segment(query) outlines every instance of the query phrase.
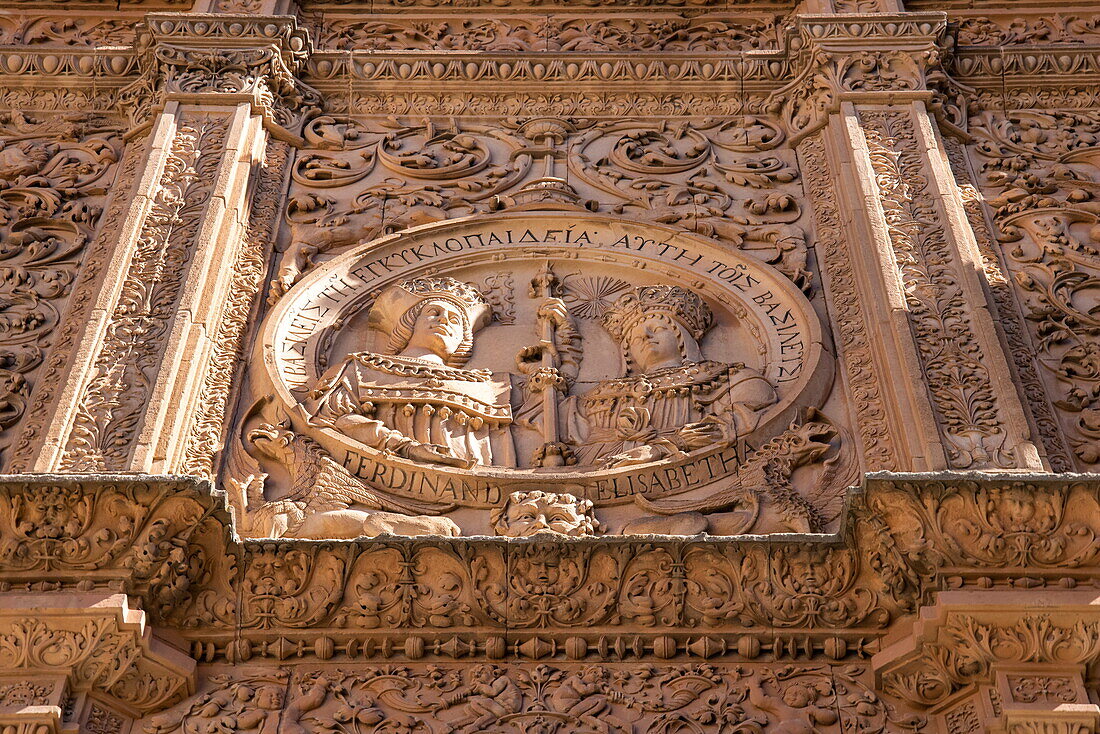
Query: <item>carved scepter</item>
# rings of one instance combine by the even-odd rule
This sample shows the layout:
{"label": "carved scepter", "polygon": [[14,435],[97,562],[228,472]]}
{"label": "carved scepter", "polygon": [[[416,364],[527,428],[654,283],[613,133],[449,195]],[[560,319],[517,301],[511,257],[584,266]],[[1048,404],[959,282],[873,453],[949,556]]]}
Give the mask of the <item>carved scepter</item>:
{"label": "carved scepter", "polygon": [[561,369],[562,360],[558,345],[559,327],[564,316],[557,311],[561,303],[558,299],[560,283],[548,261],[531,281],[529,296],[541,301],[537,314],[537,323],[539,342],[540,365],[529,378],[528,386],[531,391],[541,393],[542,413],[541,429],[544,445],[536,452],[535,463],[539,466],[548,467],[561,466],[575,462],[571,449],[559,439],[559,400],[566,387],[566,379]]}

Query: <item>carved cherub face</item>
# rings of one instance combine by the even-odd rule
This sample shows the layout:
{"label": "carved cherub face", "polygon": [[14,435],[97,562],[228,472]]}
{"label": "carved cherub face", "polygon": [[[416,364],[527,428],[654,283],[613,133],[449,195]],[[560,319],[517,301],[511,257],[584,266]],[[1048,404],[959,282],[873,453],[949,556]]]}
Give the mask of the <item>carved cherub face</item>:
{"label": "carved cherub face", "polygon": [[789,706],[796,709],[805,707],[811,703],[814,699],[813,693],[805,685],[792,685],[782,692],[783,701]]}
{"label": "carved cherub face", "polygon": [[653,313],[646,316],[633,325],[628,333],[626,346],[629,352],[631,360],[638,370],[643,373],[667,367],[680,366],[684,361],[682,338],[679,327],[672,319],[662,313]]}
{"label": "carved cherub face", "polygon": [[497,534],[506,537],[525,537],[545,532],[573,536],[591,535],[599,524],[592,515],[592,503],[569,494],[556,494],[538,491],[512,493],[504,506],[494,511],[491,520]]}
{"label": "carved cherub face", "polygon": [[459,308],[449,302],[441,300],[427,300],[423,305],[413,325],[412,334],[404,351],[429,351],[445,361],[457,352],[463,341],[465,333],[464,317]]}

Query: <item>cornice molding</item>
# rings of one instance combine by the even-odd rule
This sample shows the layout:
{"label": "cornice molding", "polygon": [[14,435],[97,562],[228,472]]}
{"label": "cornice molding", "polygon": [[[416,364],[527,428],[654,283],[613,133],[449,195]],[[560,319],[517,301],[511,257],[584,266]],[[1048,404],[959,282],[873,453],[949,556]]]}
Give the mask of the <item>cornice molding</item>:
{"label": "cornice molding", "polygon": [[562,540],[485,538],[381,538],[352,541],[236,540],[223,495],[190,478],[116,475],[20,475],[0,478],[0,584],[7,591],[123,590],[139,599],[158,625],[181,632],[199,660],[348,656],[401,660],[472,658],[647,660],[653,658],[752,660],[762,657],[841,660],[873,653],[881,636],[943,588],[1062,589],[1100,577],[1100,554],[1093,539],[1100,534],[1100,477],[1083,476],[948,474],[875,474],[850,499],[846,524],[839,534],[728,538],[616,537]]}
{"label": "cornice molding", "polygon": [[120,98],[136,128],[143,125],[169,101],[197,104],[229,105],[246,102],[272,126],[292,132],[317,109],[320,101],[316,93],[300,81],[297,75],[312,51],[312,42],[293,16],[264,16],[178,13],[148,14],[139,29],[135,49],[142,74],[121,91]]}
{"label": "cornice molding", "polygon": [[1014,732],[1091,731],[1100,720],[1100,707],[1090,701],[1086,689],[1087,672],[1100,662],[1100,611],[1095,603],[1095,592],[1084,590],[1045,591],[1042,605],[1035,603],[1031,595],[1019,592],[978,593],[971,591],[943,591],[934,605],[923,609],[910,638],[895,643],[872,658],[884,694],[944,717],[946,731],[962,731],[951,726],[951,718],[986,719],[984,728]]}
{"label": "cornice molding", "polygon": [[[146,622],[146,612],[128,607],[126,595],[118,593],[73,593],[62,595],[23,594],[7,590],[0,598],[0,663],[5,678],[21,677],[26,680],[52,680],[55,687],[72,694],[89,692],[130,716],[139,716],[165,709],[195,692],[195,663],[191,658],[155,638]],[[25,731],[44,731],[34,726]]]}
{"label": "cornice molding", "polygon": [[[351,97],[411,93],[439,101],[423,110],[425,114],[479,114],[492,95],[563,95],[583,88],[588,95],[612,95],[646,107],[645,99],[661,95],[673,82],[680,93],[711,101],[705,114],[724,114],[729,110],[722,97],[739,97],[742,111],[778,109],[795,135],[811,133],[845,98],[877,104],[923,98],[948,123],[961,128],[967,104],[984,106],[990,94],[1065,96],[1069,104],[1081,85],[1100,80],[1100,43],[1070,43],[953,47],[953,28],[944,12],[793,16],[774,49],[774,27],[757,47],[733,51],[661,50],[644,55],[625,49],[531,51],[502,48],[472,49],[358,50],[314,49],[306,30],[291,16],[214,15],[151,12],[139,27],[135,46],[10,45],[0,48],[0,78],[9,80],[8,99],[50,109],[57,94],[100,97],[102,107],[125,106],[136,124],[169,99],[223,103],[249,102],[274,127],[292,129],[321,105],[339,113]],[[447,96],[470,95],[469,109],[454,109]],[[652,114],[678,114],[655,108]]]}

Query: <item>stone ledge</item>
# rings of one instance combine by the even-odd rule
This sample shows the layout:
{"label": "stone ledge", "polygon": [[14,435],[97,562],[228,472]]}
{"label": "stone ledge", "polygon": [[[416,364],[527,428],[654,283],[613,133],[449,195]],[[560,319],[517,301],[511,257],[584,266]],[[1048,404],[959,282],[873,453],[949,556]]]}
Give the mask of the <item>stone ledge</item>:
{"label": "stone ledge", "polygon": [[618,659],[845,659],[870,655],[888,630],[944,588],[1028,590],[1038,587],[1070,589],[1100,578],[1100,525],[1100,478],[1094,475],[940,474],[879,474],[868,475],[863,488],[850,496],[846,522],[839,534],[720,537],[639,536],[565,539],[547,535],[521,539],[380,536],[347,541],[241,540],[235,536],[224,495],[191,478],[130,475],[19,475],[0,478],[0,583],[6,592],[125,590],[138,598],[157,627],[178,630],[199,660],[378,658],[398,660],[488,658],[584,660],[591,656]]}

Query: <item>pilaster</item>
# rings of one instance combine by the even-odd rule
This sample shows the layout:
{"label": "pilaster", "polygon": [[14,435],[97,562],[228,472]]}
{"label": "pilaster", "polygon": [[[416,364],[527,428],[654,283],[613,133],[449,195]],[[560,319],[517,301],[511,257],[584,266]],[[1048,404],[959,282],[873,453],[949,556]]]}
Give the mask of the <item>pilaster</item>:
{"label": "pilaster", "polygon": [[[832,195],[840,211],[838,256],[850,261],[850,275],[840,278],[826,266],[826,279],[834,305],[846,297],[837,287],[858,293],[858,315],[867,330],[861,354],[842,355],[850,379],[855,369],[872,373],[879,401],[867,409],[892,436],[893,460],[874,459],[876,447],[863,442],[868,465],[906,470],[1039,468],[1043,465],[994,324],[981,278],[980,255],[945,154],[939,129],[946,105],[941,102],[946,81],[939,67],[947,48],[945,15],[937,13],[908,13],[891,16],[800,16],[798,23],[802,73],[775,97],[808,166],[826,167],[838,186]],[[826,162],[812,163],[813,156],[824,156]]]}
{"label": "pilaster", "polygon": [[259,241],[260,232],[269,234],[276,215],[274,205],[259,206],[264,222],[253,219],[253,202],[258,180],[265,179],[268,198],[281,180],[289,142],[312,107],[312,93],[293,76],[309,51],[309,40],[289,16],[149,14],[139,41],[144,73],[123,92],[131,118],[131,146],[143,145],[147,151],[121,218],[118,236],[78,343],[85,346],[74,355],[36,458],[23,457],[22,465],[33,470],[183,472],[189,445],[202,442],[201,457],[191,459],[192,469],[205,474],[218,439],[204,440],[193,424],[199,422],[218,435],[228,391],[225,362],[235,359],[249,304],[258,289],[270,241]]}

